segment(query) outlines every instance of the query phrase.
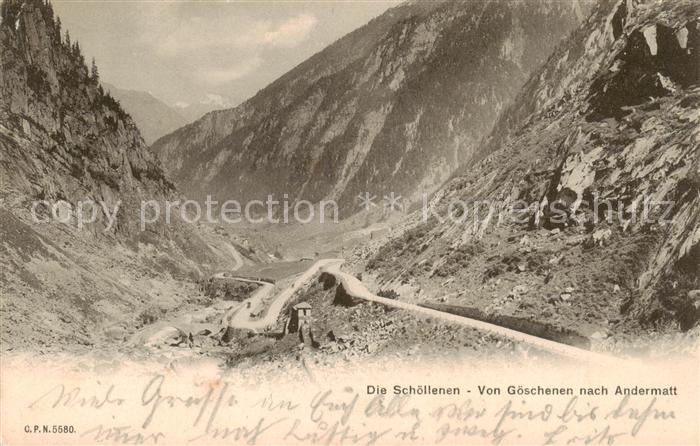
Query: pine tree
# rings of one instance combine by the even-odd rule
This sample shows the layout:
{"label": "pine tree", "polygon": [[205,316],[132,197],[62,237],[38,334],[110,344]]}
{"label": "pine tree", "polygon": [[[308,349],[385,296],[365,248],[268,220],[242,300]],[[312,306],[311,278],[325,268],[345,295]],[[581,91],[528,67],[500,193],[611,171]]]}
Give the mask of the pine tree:
{"label": "pine tree", "polygon": [[91,79],[96,85],[99,81],[99,73],[94,56],[92,59],[91,70]]}
{"label": "pine tree", "polygon": [[68,30],[66,30],[65,40],[65,44],[66,48],[70,49],[72,46],[70,36],[70,34]]}
{"label": "pine tree", "polygon": [[54,31],[55,41],[60,42],[61,38],[61,22],[60,17],[56,17]]}
{"label": "pine tree", "polygon": [[44,11],[47,24],[49,24],[53,23],[54,17],[54,12],[52,4],[47,0],[44,4],[43,11]]}

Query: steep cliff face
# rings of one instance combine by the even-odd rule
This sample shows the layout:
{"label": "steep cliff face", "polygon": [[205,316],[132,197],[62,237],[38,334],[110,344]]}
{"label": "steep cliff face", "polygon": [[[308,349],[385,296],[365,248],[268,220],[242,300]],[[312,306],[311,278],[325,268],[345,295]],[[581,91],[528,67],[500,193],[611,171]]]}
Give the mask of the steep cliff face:
{"label": "steep cliff face", "polygon": [[[72,201],[91,199],[112,204],[117,198],[133,203],[145,198],[172,194],[174,189],[164,175],[157,158],[146,149],[139,132],[131,118],[111,96],[107,94],[89,72],[78,44],[62,39],[51,8],[38,1],[5,1],[2,7],[2,69],[0,105],[3,145],[1,164],[3,175],[3,192],[15,192],[29,198],[55,199],[68,198]],[[134,213],[125,207],[120,231],[132,234]]]}
{"label": "steep cliff face", "polygon": [[[697,2],[641,2],[627,0],[601,2],[591,17],[556,50],[545,66],[533,75],[478,152],[477,159],[448,182],[431,203],[428,222],[420,222],[371,256],[368,266],[394,285],[408,284],[430,290],[425,297],[483,309],[493,313],[541,319],[586,333],[630,330],[650,325],[688,329],[698,323],[700,303],[691,291],[699,287],[700,195],[699,165],[700,147],[700,115],[698,7]],[[478,217],[470,205],[481,200]]]}
{"label": "steep cliff face", "polygon": [[[3,302],[2,342],[4,348],[63,338],[71,341],[92,342],[94,333],[87,333],[94,323],[131,317],[141,306],[152,304],[155,296],[181,279],[198,277],[208,268],[227,262],[229,254],[212,250],[199,233],[176,219],[169,224],[155,224],[142,231],[139,220],[141,201],[171,199],[177,193],[165,176],[157,158],[147,149],[133,121],[88,70],[78,44],[62,38],[59,22],[49,4],[39,0],[6,0],[1,5],[0,43],[0,261]],[[94,202],[96,209],[83,208],[85,215],[80,219],[79,202]],[[173,306],[177,300],[171,294],[168,299]]]}
{"label": "steep cliff face", "polygon": [[392,192],[412,199],[439,186],[462,160],[467,159],[530,74],[549,55],[555,44],[584,18],[589,9],[585,2],[469,2],[412,2],[398,6],[320,52],[235,109],[215,112],[157,141],[152,147],[160,156],[175,182],[191,195],[245,199],[287,194],[292,199],[336,199],[347,215],[358,210],[353,203],[359,193],[369,192],[380,196]]}

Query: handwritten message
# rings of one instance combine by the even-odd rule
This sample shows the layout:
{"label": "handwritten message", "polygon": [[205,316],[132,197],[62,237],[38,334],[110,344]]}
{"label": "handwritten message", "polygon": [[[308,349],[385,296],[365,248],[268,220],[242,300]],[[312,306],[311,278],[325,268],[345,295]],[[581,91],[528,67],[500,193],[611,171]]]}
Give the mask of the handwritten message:
{"label": "handwritten message", "polygon": [[13,412],[17,442],[38,442],[46,434],[70,443],[143,444],[191,443],[268,444],[370,445],[381,444],[487,444],[496,445],[518,443],[541,444],[611,444],[647,443],[659,433],[675,429],[684,421],[683,408],[669,390],[665,395],[615,394],[615,390],[602,392],[559,392],[555,395],[516,395],[479,384],[460,386],[450,394],[397,394],[391,390],[382,392],[361,382],[352,382],[326,387],[310,384],[288,388],[272,384],[251,388],[229,378],[186,383],[174,376],[153,374],[128,383],[97,380],[76,385],[60,382],[38,384],[23,394],[26,404]]}

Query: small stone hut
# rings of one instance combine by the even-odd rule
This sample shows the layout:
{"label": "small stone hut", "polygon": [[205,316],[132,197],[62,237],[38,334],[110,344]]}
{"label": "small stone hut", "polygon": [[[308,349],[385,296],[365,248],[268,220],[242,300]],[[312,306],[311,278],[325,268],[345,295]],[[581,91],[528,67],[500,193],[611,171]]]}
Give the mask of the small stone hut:
{"label": "small stone hut", "polygon": [[303,327],[310,328],[311,322],[311,310],[312,308],[310,304],[306,302],[302,302],[293,306],[291,310],[290,315],[287,333],[296,332],[303,328]]}

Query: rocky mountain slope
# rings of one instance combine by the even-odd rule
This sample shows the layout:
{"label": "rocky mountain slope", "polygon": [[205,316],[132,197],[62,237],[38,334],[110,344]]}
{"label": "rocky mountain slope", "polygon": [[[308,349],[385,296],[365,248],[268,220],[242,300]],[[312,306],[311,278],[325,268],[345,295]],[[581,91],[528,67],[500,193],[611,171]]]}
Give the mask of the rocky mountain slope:
{"label": "rocky mountain slope", "polygon": [[506,110],[475,160],[459,172],[437,193],[426,211],[414,214],[407,230],[380,248],[359,253],[367,260],[367,268],[379,278],[381,285],[427,301],[477,309],[486,317],[512,316],[566,327],[602,342],[611,334],[637,333],[650,327],[687,330],[698,324],[699,312],[700,218],[700,69],[698,20],[700,8],[697,2],[648,2],[621,0],[601,2],[594,12],[528,81],[512,106]]}
{"label": "rocky mountain slope", "polygon": [[[87,67],[78,44],[63,36],[50,4],[41,0],[4,0],[1,7],[0,40],[0,256],[2,295],[2,348],[82,342],[89,343],[104,333],[93,330],[137,316],[144,307],[155,305],[177,305],[186,294],[183,290],[197,288],[190,282],[214,267],[230,263],[231,254],[224,243],[213,249],[202,234],[175,216],[169,225],[162,220],[141,230],[139,214],[142,201],[177,198],[177,193],[166,177],[156,157],[149,151],[133,121],[114,98],[106,93],[96,77]],[[95,204],[94,208],[78,206],[87,200]]]}
{"label": "rocky mountain slope", "polygon": [[138,127],[146,143],[150,144],[159,138],[187,124],[189,121],[186,117],[180,114],[177,109],[166,104],[149,93],[141,91],[122,89],[109,84],[103,83],[103,88],[112,96],[119,101],[120,105],[128,112]]}
{"label": "rocky mountain slope", "polygon": [[584,2],[542,1],[528,2],[409,2],[394,8],[310,58],[236,108],[213,113],[155,142],[152,147],[174,180],[189,196],[245,199],[262,198],[269,194],[316,202],[324,198],[337,200],[347,215],[358,210],[354,203],[359,192],[369,192],[380,196],[393,192],[413,199],[438,187],[460,162],[468,158],[491,129],[499,113],[509,104],[530,74],[548,57],[557,42],[585,18],[590,6]]}

